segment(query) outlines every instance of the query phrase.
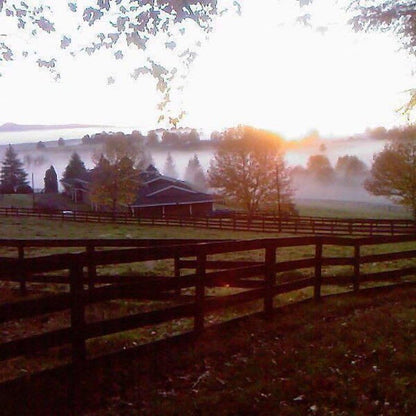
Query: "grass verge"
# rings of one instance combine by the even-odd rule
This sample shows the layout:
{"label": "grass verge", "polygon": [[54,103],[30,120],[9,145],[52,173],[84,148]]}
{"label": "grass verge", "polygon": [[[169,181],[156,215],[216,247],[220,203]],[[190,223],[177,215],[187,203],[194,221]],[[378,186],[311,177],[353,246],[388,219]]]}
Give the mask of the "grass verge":
{"label": "grass verge", "polygon": [[[272,320],[266,322],[260,315],[209,329],[193,342],[181,343],[166,348],[150,350],[145,355],[118,359],[94,370],[85,371],[82,389],[84,400],[84,414],[92,416],[135,415],[211,415],[215,407],[215,415],[412,415],[416,412],[416,289],[403,289],[328,297],[320,303],[309,302],[286,306],[276,311]],[[23,410],[28,414],[66,414],[63,408],[53,408],[58,394],[65,395],[61,380],[43,381],[45,391],[35,391],[42,383],[28,383],[23,395],[18,396],[9,390],[7,397],[0,395],[4,410],[10,409],[14,412]]]}

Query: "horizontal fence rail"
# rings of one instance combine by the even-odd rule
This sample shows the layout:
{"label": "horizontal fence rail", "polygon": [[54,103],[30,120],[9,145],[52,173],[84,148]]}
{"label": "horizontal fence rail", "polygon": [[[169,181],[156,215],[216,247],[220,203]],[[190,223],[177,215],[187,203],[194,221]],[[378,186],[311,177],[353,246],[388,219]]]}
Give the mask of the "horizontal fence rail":
{"label": "horizontal fence rail", "polygon": [[[272,317],[275,296],[310,287],[315,300],[321,299],[323,286],[346,285],[356,292],[366,282],[390,283],[407,276],[414,285],[416,251],[411,246],[416,240],[416,236],[405,235],[389,237],[385,236],[360,238],[327,236],[319,236],[241,240],[164,240],[158,239],[124,240],[0,240],[0,248],[16,248],[16,256],[0,257],[0,280],[19,282],[22,296],[17,300],[0,303],[0,325],[15,320],[31,319],[41,315],[66,311],[70,317],[68,326],[0,343],[0,360],[7,360],[23,355],[70,343],[75,377],[88,356],[87,340],[185,318],[193,320],[193,330],[196,335],[204,330],[208,313],[258,300],[266,317]],[[143,309],[121,316],[88,322],[86,308],[90,305],[121,299],[161,301],[164,306],[154,310]],[[147,275],[137,271],[130,276],[117,276],[110,267],[121,264],[141,264],[166,260],[172,269],[169,275]],[[37,298],[27,298],[30,288],[42,282],[52,285],[58,283],[67,287],[66,292],[54,294],[47,293]],[[79,252],[26,256],[25,250],[33,247],[54,249],[79,248]],[[305,247],[304,258],[284,258],[281,254],[284,250]],[[372,271],[365,268],[377,264],[390,264],[403,261],[390,270]],[[348,268],[349,272],[340,275],[324,273],[331,266]],[[373,249],[382,246],[382,253],[364,254],[363,248]],[[211,288],[224,288],[231,291],[212,294]],[[343,249],[341,256],[337,250],[327,254],[329,248]],[[171,304],[174,299],[181,300],[180,304]],[[310,270],[302,275],[301,270]]]}
{"label": "horizontal fence rail", "polygon": [[249,216],[242,214],[236,214],[225,216],[187,217],[145,217],[133,216],[129,213],[112,212],[68,211],[47,211],[39,209],[21,208],[0,208],[0,216],[16,216],[31,217],[55,220],[94,223],[110,223],[140,225],[167,226],[202,228],[226,230],[298,234],[341,235],[353,235],[362,236],[416,234],[416,226],[415,221],[395,219],[349,219],[293,216],[281,218],[269,215],[257,215]]}

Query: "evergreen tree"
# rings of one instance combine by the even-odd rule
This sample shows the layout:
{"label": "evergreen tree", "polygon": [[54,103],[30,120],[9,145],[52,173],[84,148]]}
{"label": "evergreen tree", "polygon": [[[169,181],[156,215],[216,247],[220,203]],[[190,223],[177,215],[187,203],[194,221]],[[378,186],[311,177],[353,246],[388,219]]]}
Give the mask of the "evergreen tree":
{"label": "evergreen tree", "polygon": [[0,184],[2,193],[14,193],[17,187],[23,187],[28,185],[27,177],[27,173],[23,170],[23,163],[18,159],[17,154],[14,149],[10,144],[5,153],[5,155],[0,173]]}
{"label": "evergreen tree", "polygon": [[57,175],[55,170],[53,166],[51,165],[49,169],[45,171],[44,184],[44,189],[45,193],[58,193],[58,186]]}
{"label": "evergreen tree", "polygon": [[170,152],[169,152],[166,159],[163,172],[164,175],[169,176],[173,178],[177,178],[179,176],[178,175],[172,156]]}
{"label": "evergreen tree", "polygon": [[87,179],[88,173],[84,163],[81,159],[77,152],[74,152],[71,156],[70,160],[64,171],[63,175],[63,179],[77,178],[78,179]]}
{"label": "evergreen tree", "polygon": [[199,189],[203,190],[207,188],[207,183],[205,175],[197,155],[195,153],[194,157],[189,160],[185,173],[184,177],[185,181],[189,182],[195,185]]}

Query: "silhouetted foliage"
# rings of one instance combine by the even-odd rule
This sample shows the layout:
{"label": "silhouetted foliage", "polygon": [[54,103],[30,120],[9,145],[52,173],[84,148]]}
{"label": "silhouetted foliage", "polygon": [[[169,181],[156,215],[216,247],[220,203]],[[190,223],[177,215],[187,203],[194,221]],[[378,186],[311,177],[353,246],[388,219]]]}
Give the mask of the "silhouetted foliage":
{"label": "silhouetted foliage", "polygon": [[199,142],[200,140],[200,136],[197,130],[195,129],[191,129],[190,133],[188,134],[187,141],[188,144],[194,144]]}
{"label": "silhouetted foliage", "polygon": [[309,157],[307,164],[307,170],[310,175],[315,179],[323,183],[329,183],[333,181],[335,177],[334,170],[328,158],[324,155],[313,155]]}
{"label": "silhouetted foliage", "polygon": [[135,138],[130,135],[126,135],[123,133],[115,133],[104,136],[103,146],[98,149],[93,156],[93,159],[97,164],[103,154],[110,164],[118,163],[125,156],[132,160],[134,167],[139,170],[143,170],[152,162],[150,154],[145,150],[142,138]]}
{"label": "silhouetted foliage", "polygon": [[77,152],[73,152],[71,156],[70,160],[64,171],[62,179],[64,180],[72,178],[87,180],[88,176],[88,172],[86,168],[84,163]]}
{"label": "silhouetted foliage", "polygon": [[113,212],[121,208],[125,208],[135,200],[140,182],[138,172],[145,169],[151,162],[151,158],[144,150],[142,144],[142,140],[131,140],[131,138],[124,135],[117,137],[116,135],[105,141],[103,152],[99,157],[95,156],[96,163],[94,168],[91,172],[90,193],[91,201],[99,207],[109,207]]}
{"label": "silhouetted foliage", "polygon": [[1,169],[0,174],[0,185],[2,193],[15,193],[19,187],[23,186],[28,185],[27,174],[23,168],[23,164],[18,158],[17,154],[14,149],[10,144],[6,150]]}
{"label": "silhouetted foliage", "polygon": [[131,159],[125,156],[111,163],[103,154],[91,174],[90,195],[91,201],[101,207],[110,207],[114,213],[118,208],[127,206],[133,202],[137,194],[138,186],[139,182],[137,172]]}
{"label": "silhouetted foliage", "polygon": [[33,193],[33,189],[30,185],[26,184],[21,184],[23,185],[17,185],[15,188],[15,193],[18,194],[29,194]]}
{"label": "silhouetted foliage", "polygon": [[383,140],[387,139],[392,140],[405,140],[416,139],[416,125],[407,125],[409,126],[395,127],[387,130],[383,127],[379,127],[372,129],[367,129],[366,134],[371,138]]}
{"label": "silhouetted foliage", "polygon": [[[7,36],[0,39],[0,61],[12,61],[19,57],[31,59],[40,67],[49,71],[57,81],[61,77],[60,62],[62,54],[73,56],[80,54],[92,55],[99,52],[101,56],[106,54],[117,62],[127,57],[136,59],[126,59],[124,65],[133,79],[143,76],[153,76],[161,96],[160,109],[162,113],[161,119],[169,120],[170,124],[175,126],[183,116],[183,111],[166,110],[171,100],[171,92],[180,90],[183,82],[183,76],[197,55],[196,51],[212,28],[214,21],[228,10],[239,10],[239,2],[232,0],[188,0],[184,1],[170,0],[153,1],[111,0],[86,0],[81,3],[76,1],[64,2],[48,0],[40,2],[26,2],[18,0],[0,0],[0,17],[6,19],[10,27],[19,30],[20,42],[14,42]],[[108,74],[107,84],[116,82],[115,74]],[[46,34],[50,34],[48,42],[39,42]],[[133,66],[127,64],[132,61],[137,63]],[[44,43],[49,46],[46,52],[44,48]],[[163,55],[159,52],[163,47]]]}
{"label": "silhouetted foliage", "polygon": [[381,126],[371,129],[370,128],[366,129],[366,135],[374,139],[384,140],[388,138],[388,133],[385,127]]}
{"label": "silhouetted foliage", "polygon": [[189,160],[184,176],[184,180],[189,182],[196,186],[199,190],[205,190],[207,187],[207,180],[197,155],[196,154]]}
{"label": "silhouetted foliage", "polygon": [[51,165],[49,169],[46,170],[44,180],[44,192],[47,193],[58,193],[58,181],[56,172],[53,166]]}
{"label": "silhouetted foliage", "polygon": [[168,153],[163,170],[163,174],[170,177],[174,178],[178,178],[178,173],[176,169],[176,167],[171,154],[169,151]]}
{"label": "silhouetted foliage", "polygon": [[[401,42],[403,47],[413,56],[416,52],[416,16],[415,9],[416,5],[413,0],[380,0],[364,1],[350,0],[351,7],[350,9],[354,14],[350,22],[355,30],[368,31],[382,31],[380,32],[390,31],[396,35]],[[402,108],[406,112],[410,112],[416,105],[416,88],[409,90],[410,97],[408,103]]]}
{"label": "silhouetted foliage", "polygon": [[211,131],[210,140],[216,142],[217,142],[223,139],[223,133],[217,131],[213,131],[212,133]]}
{"label": "silhouetted foliage", "polygon": [[292,197],[293,193],[290,186],[290,180],[281,149],[281,139],[276,135],[266,131],[247,126],[240,126],[225,131],[223,140],[218,143],[217,150],[211,163],[208,173],[210,185],[218,190],[221,195],[229,201],[237,206],[245,209],[250,215],[261,209],[272,209],[278,211],[284,205],[288,206],[292,204]]}
{"label": "silhouetted foliage", "polygon": [[176,147],[180,146],[181,143],[179,134],[176,132],[165,130],[162,135],[162,143],[167,146]]}
{"label": "silhouetted foliage", "polygon": [[38,150],[42,150],[46,148],[46,146],[44,142],[40,141],[39,141],[36,146],[36,147]]}
{"label": "silhouetted foliage", "polygon": [[383,150],[374,157],[374,161],[370,172],[371,176],[364,184],[366,189],[371,193],[375,195],[388,197],[391,201],[407,207],[411,209],[414,219],[416,219],[416,143],[412,140],[406,141],[394,141],[385,146]]}
{"label": "silhouetted foliage", "polygon": [[159,139],[158,135],[155,130],[150,130],[147,135],[146,140],[146,144],[149,146],[155,146],[159,144]]}
{"label": "silhouetted foliage", "polygon": [[46,212],[53,212],[65,210],[69,208],[67,200],[59,198],[56,194],[40,194],[36,195],[35,206],[36,208]]}
{"label": "silhouetted foliage", "polygon": [[81,140],[81,143],[84,145],[92,144],[93,141],[89,134],[85,135],[84,135]]}
{"label": "silhouetted foliage", "polygon": [[358,178],[362,178],[368,171],[366,164],[362,161],[355,155],[345,155],[338,158],[335,168],[336,173],[343,179],[348,180],[353,180]]}

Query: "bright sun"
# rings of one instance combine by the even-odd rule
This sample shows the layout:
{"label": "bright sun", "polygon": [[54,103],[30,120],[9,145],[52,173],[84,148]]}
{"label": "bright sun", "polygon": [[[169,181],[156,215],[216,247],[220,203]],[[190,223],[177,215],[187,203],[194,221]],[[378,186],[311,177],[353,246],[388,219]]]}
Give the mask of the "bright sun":
{"label": "bright sun", "polygon": [[[314,128],[325,134],[349,134],[363,130],[368,126],[387,125],[399,122],[400,118],[395,112],[406,97],[399,92],[410,88],[411,80],[406,55],[397,52],[397,44],[392,37],[382,34],[365,35],[352,33],[348,25],[329,27],[327,34],[297,25],[280,25],[275,21],[279,12],[258,16],[260,8],[253,6],[240,20],[232,19],[222,21],[221,26],[209,44],[206,52],[198,61],[189,82],[185,101],[191,110],[190,116],[191,124],[218,125],[226,126],[242,123],[273,129],[290,136],[298,136]],[[268,1],[263,1],[265,8],[274,6]]]}
{"label": "bright sun", "polygon": [[[182,102],[187,114],[182,123],[188,126],[207,129],[219,129],[240,124],[247,124],[276,131],[289,138],[295,138],[316,128],[322,135],[349,134],[380,125],[389,126],[404,121],[395,112],[407,97],[400,93],[412,86],[409,62],[405,54],[397,51],[398,46],[392,37],[386,34],[357,34],[352,32],[337,4],[331,0],[316,0],[316,23],[312,28],[294,24],[300,11],[293,0],[259,0],[255,2],[244,2],[243,16],[229,15],[219,19],[217,28],[206,45],[202,47],[186,81]],[[56,84],[48,76],[24,62],[18,62],[0,81],[0,106],[2,110],[0,122],[12,121],[24,123],[84,123],[126,125],[143,129],[156,128],[158,114],[155,82],[144,78],[134,82],[129,76],[119,77],[117,85],[105,86],[108,63],[86,57],[66,61],[66,76]]]}

